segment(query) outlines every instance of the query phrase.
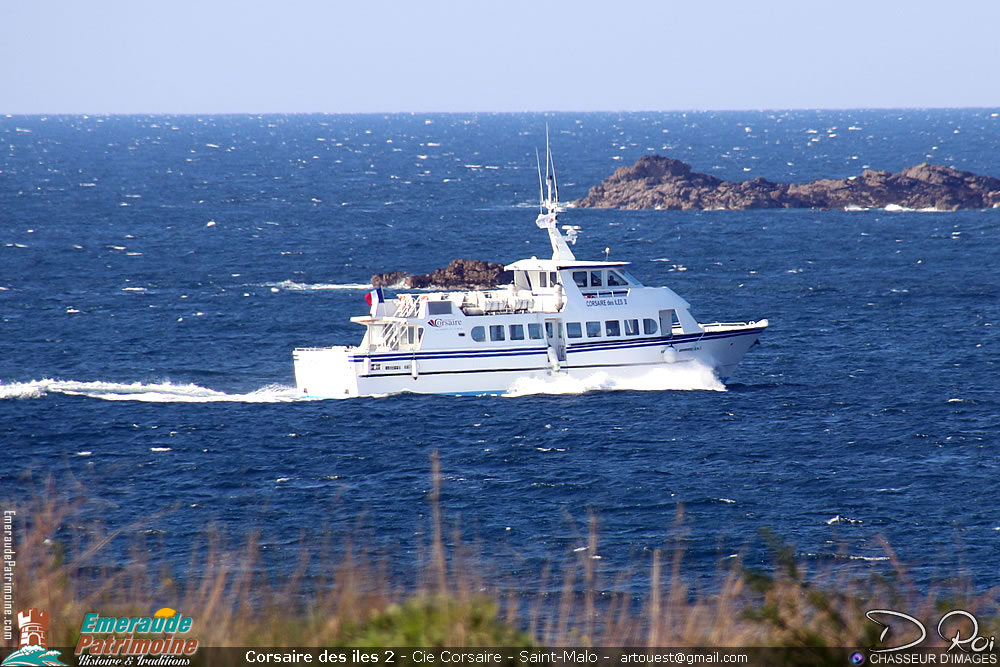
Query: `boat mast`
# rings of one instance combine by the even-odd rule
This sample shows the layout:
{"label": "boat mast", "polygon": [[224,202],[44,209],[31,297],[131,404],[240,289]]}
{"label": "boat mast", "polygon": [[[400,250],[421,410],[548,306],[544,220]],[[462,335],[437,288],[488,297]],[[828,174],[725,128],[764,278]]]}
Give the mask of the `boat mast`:
{"label": "boat mast", "polygon": [[[550,241],[553,251],[552,260],[575,260],[575,256],[567,244],[567,240],[574,244],[579,230],[578,226],[565,226],[567,237],[563,236],[558,226],[557,216],[560,211],[558,199],[558,187],[555,174],[555,168],[550,146],[548,125],[546,125],[546,173],[545,178],[546,186],[544,196],[542,190],[542,175],[539,163],[538,168],[540,184],[540,212],[536,220],[537,226],[548,231]],[[538,157],[536,150],[536,163]]]}

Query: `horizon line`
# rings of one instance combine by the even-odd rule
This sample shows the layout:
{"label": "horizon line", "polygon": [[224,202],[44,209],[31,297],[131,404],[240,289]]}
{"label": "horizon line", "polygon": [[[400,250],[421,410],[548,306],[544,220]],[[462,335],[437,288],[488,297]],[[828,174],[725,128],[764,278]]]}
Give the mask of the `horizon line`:
{"label": "horizon line", "polygon": [[89,117],[138,116],[276,116],[314,115],[333,116],[363,115],[376,116],[399,115],[455,115],[472,114],[505,115],[533,114],[538,115],[573,114],[646,114],[702,113],[771,112],[812,111],[816,112],[831,111],[953,111],[993,110],[1000,112],[1000,106],[864,106],[822,107],[703,108],[649,109],[542,110],[420,110],[372,111],[116,111],[104,112],[90,111],[8,112],[0,111],[0,116],[7,118],[22,117],[77,116]]}

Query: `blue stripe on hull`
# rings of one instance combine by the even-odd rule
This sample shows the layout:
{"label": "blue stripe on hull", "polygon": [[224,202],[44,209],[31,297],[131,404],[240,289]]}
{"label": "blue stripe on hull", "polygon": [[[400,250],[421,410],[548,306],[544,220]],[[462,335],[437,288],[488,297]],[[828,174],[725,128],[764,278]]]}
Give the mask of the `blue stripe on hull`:
{"label": "blue stripe on hull", "polygon": [[[757,335],[763,332],[765,328],[755,328],[695,334],[686,334],[626,340],[620,339],[604,341],[573,343],[567,342],[567,354],[594,351],[603,351],[695,343],[734,337]],[[363,363],[366,358],[370,358],[373,363],[383,363],[401,361],[443,359],[480,359],[484,358],[547,355],[547,347],[524,348],[443,350],[384,353],[365,355],[349,355],[348,360],[354,363]]]}

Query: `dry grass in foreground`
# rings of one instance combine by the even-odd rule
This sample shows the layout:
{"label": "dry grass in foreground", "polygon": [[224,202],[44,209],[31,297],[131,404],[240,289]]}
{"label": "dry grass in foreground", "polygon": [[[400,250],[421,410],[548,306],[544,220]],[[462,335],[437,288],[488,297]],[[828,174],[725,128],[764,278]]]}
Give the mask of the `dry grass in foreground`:
{"label": "dry grass in foreground", "polygon": [[163,605],[173,607],[195,620],[201,646],[405,646],[450,647],[494,646],[709,647],[866,647],[877,643],[879,628],[864,616],[869,608],[899,609],[918,618],[937,619],[945,609],[962,608],[979,617],[982,635],[998,634],[997,589],[975,595],[969,585],[922,593],[909,583],[905,569],[885,544],[896,571],[893,584],[883,580],[857,581],[835,571],[807,573],[786,548],[776,547],[776,566],[767,574],[750,572],[737,565],[719,573],[710,592],[692,591],[686,582],[682,549],[653,553],[651,561],[632,567],[648,571],[649,590],[638,600],[627,581],[603,582],[595,567],[598,539],[593,523],[587,540],[562,567],[562,593],[547,596],[528,590],[505,592],[476,575],[487,568],[460,548],[448,547],[442,533],[438,456],[432,458],[433,477],[431,538],[420,582],[392,583],[384,566],[350,545],[342,545],[337,556],[303,558],[295,573],[278,581],[260,575],[258,542],[251,535],[237,549],[226,548],[217,534],[209,533],[203,544],[191,544],[189,570],[201,575],[182,584],[168,571],[156,571],[139,557],[125,568],[102,565],[102,553],[131,528],[108,533],[67,528],[74,520],[75,506],[50,494],[40,494],[28,505],[13,505],[18,512],[15,609],[36,607],[48,610],[53,621],[49,646],[75,646],[82,617],[89,612],[118,616],[148,615]]}

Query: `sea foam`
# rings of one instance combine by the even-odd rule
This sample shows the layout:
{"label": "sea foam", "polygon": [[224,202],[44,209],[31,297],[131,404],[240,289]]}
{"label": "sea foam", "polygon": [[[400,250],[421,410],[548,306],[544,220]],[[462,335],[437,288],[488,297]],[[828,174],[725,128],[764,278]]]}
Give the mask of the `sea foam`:
{"label": "sea foam", "polygon": [[612,378],[607,372],[599,371],[581,379],[560,373],[544,378],[522,378],[516,381],[504,396],[513,397],[538,394],[580,394],[592,391],[627,390],[636,391],[691,390],[726,391],[725,386],[710,367],[700,362],[681,362],[651,369],[633,378],[621,379]]}
{"label": "sea foam", "polygon": [[198,403],[221,402],[254,403],[278,403],[302,400],[294,387],[279,385],[269,385],[248,393],[228,393],[202,387],[196,384],[150,383],[123,383],[96,381],[87,382],[43,379],[20,383],[0,383],[0,399],[40,399],[52,394],[61,394],[71,396],[81,396],[111,401],[132,401],[162,403]]}

